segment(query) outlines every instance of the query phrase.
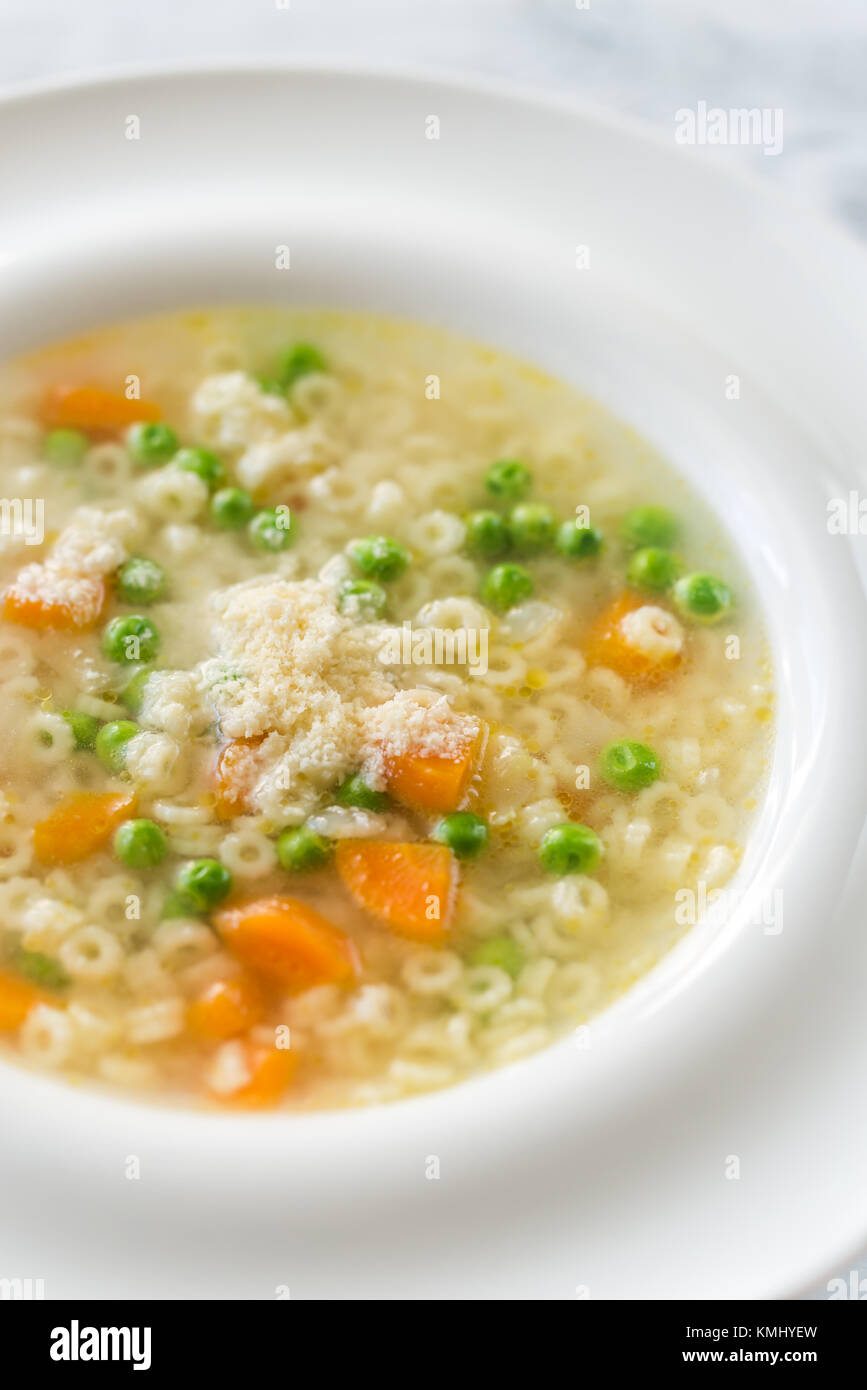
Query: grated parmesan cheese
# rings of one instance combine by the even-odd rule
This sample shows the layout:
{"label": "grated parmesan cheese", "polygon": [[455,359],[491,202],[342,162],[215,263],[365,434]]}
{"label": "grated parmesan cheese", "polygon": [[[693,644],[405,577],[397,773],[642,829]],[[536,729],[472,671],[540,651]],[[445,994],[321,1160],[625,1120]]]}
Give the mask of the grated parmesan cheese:
{"label": "grated parmesan cheese", "polygon": [[71,626],[77,628],[89,627],[98,617],[104,602],[104,591],[100,577],[84,576],[62,568],[50,559],[44,563],[33,563],[21,569],[10,589],[18,603],[37,603],[48,609],[69,614]]}
{"label": "grated parmesan cheese", "polygon": [[37,602],[47,608],[65,611],[71,616],[73,627],[85,627],[97,619],[104,601],[103,577],[116,569],[127,558],[129,544],[134,544],[140,535],[141,525],[135,513],[129,509],[102,510],[96,507],[79,507],[56,541],[47,560],[26,565],[18,574],[11,589],[19,602]]}
{"label": "grated parmesan cheese", "polygon": [[359,767],[374,787],[384,786],[390,761],[411,750],[425,756],[457,756],[478,733],[480,723],[473,717],[456,715],[443,695],[420,689],[397,692],[378,659],[382,625],[355,623],[337,610],[331,586],[318,580],[259,579],[224,590],[213,598],[218,659],[201,664],[198,679],[205,684],[212,677],[207,696],[224,738],[253,740],[243,771],[250,797],[264,813],[290,823],[304,818],[322,793]]}
{"label": "grated parmesan cheese", "polygon": [[380,638],[376,626],[353,623],[337,611],[330,589],[318,580],[259,580],[231,587],[214,597],[218,654],[228,669],[242,678],[212,686],[211,697],[224,733],[230,738],[251,737],[271,732],[295,735],[315,721],[322,726],[323,735],[330,731],[338,744],[347,741],[339,726],[346,723],[346,711],[357,714],[361,706],[382,703],[394,692],[376,659]]}
{"label": "grated parmesan cheese", "polygon": [[253,798],[267,814],[288,814],[294,806],[303,811],[321,792],[358,767],[361,760],[364,710],[390,698],[394,689],[376,659],[378,636],[376,627],[354,623],[337,611],[331,589],[317,580],[261,579],[229,588],[215,596],[217,661],[224,674],[212,683],[207,694],[223,735],[229,739],[264,739],[251,756],[255,763]]}
{"label": "grated parmesan cheese", "polygon": [[385,780],[389,765],[411,753],[422,758],[458,758],[479,735],[480,723],[474,716],[455,714],[446,695],[417,688],[398,692],[389,702],[365,712],[363,718],[367,751],[364,766],[365,775],[377,786]]}

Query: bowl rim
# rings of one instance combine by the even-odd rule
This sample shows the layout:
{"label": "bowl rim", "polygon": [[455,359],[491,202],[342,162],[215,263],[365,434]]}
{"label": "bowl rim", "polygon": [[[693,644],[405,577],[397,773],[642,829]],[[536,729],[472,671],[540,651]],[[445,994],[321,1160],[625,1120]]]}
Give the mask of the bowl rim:
{"label": "bowl rim", "polygon": [[[658,125],[601,103],[535,87],[532,82],[484,73],[473,74],[446,64],[395,63],[359,63],[351,59],[300,58],[289,61],[256,56],[233,59],[207,58],[150,63],[123,62],[107,67],[83,68],[70,73],[22,79],[0,87],[0,108],[39,100],[47,96],[72,94],[135,82],[180,78],[209,79],[263,75],[356,79],[413,84],[427,83],[471,95],[480,94],[582,118],[631,136],[662,151],[670,148]],[[781,212],[795,214],[801,223],[807,220],[852,253],[867,267],[867,244],[840,221],[808,204],[801,204],[791,193],[743,166],[728,161],[721,172],[724,180],[737,182],[767,202],[776,203]],[[694,147],[686,146],[679,150],[684,160],[702,162]]]}

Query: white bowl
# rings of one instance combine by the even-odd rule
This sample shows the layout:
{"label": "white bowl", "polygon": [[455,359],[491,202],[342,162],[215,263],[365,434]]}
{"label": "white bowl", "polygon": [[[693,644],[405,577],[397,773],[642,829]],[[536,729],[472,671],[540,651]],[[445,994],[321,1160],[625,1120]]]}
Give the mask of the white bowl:
{"label": "white bowl", "polygon": [[[261,299],[377,309],[443,323],[522,354],[590,390],[654,439],[728,521],[764,600],[779,682],[779,722],[772,780],[736,885],[746,895],[723,929],[700,924],[644,982],[582,1034],[524,1062],[436,1095],[376,1109],[312,1116],[219,1117],[133,1104],[0,1066],[2,1275],[45,1278],[48,1296],[269,1297],[286,1285],[294,1297],[753,1297],[795,1292],[837,1268],[867,1236],[864,1003],[867,967],[863,918],[843,892],[867,804],[867,761],[858,734],[867,676],[864,597],[849,538],[828,533],[825,501],[863,485],[856,467],[867,429],[862,367],[867,275],[861,253],[836,230],[793,214],[756,186],[715,168],[715,150],[688,151],[592,113],[483,86],[410,76],[257,69],[137,76],[35,92],[0,104],[0,315],[3,356],[102,322],[171,306]],[[775,889],[783,893],[784,929],[772,935],[750,921]],[[291,271],[274,269],[276,246],[290,246]],[[741,378],[740,400],[725,398],[728,375]],[[140,140],[125,139],[127,116],[140,118]],[[577,245],[590,247],[590,269],[576,269]],[[440,139],[425,138],[429,115],[440,117]],[[141,1178],[126,1177],[127,1156],[139,1157]]]}

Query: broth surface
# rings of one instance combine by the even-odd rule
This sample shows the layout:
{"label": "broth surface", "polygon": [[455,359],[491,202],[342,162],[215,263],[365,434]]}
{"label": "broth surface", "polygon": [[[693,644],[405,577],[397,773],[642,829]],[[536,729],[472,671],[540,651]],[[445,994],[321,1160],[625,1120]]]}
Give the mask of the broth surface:
{"label": "broth surface", "polygon": [[[309,311],[224,309],[171,315],[111,328],[8,364],[0,370],[0,464],[8,510],[0,555],[0,1039],[22,1062],[146,1095],[205,1105],[325,1107],[399,1099],[523,1057],[564,1035],[609,1005],[658,960],[688,926],[690,896],[722,889],[736,869],[769,762],[774,683],[750,585],[718,522],[646,441],[595,403],[527,365],[440,331],[370,316]],[[674,573],[719,575],[734,594],[730,612],[689,612],[683,588],[635,583],[635,550],[664,549]],[[208,450],[223,467],[213,479],[201,457],[135,458],[136,393],[189,449]],[[678,523],[671,545],[640,546],[633,509],[664,508]],[[625,740],[650,750],[654,763],[612,777],[599,769],[604,750]],[[44,505],[40,544],[13,525],[15,501]],[[576,519],[585,540],[561,534]],[[142,820],[156,832],[122,830]]]}

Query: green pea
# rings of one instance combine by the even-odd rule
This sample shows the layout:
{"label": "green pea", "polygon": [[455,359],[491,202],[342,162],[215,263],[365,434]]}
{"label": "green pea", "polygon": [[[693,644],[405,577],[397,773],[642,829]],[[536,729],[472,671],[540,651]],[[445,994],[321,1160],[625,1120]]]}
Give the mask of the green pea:
{"label": "green pea", "polygon": [[732,592],[726,583],[713,575],[705,573],[693,573],[684,576],[676,582],[673,592],[674,603],[682,613],[700,622],[713,623],[725,616],[731,609],[734,603]]}
{"label": "green pea", "polygon": [[167,583],[166,572],[157,562],[142,556],[133,556],[124,563],[117,572],[117,587],[119,596],[124,603],[148,605],[155,602],[165,594]]}
{"label": "green pea", "polygon": [[257,549],[270,552],[279,552],[288,548],[295,540],[295,528],[294,519],[288,506],[282,505],[274,508],[266,508],[258,512],[249,524],[248,533],[251,541]]}
{"label": "green pea", "polygon": [[679,523],[673,513],[661,506],[648,505],[631,509],[625,516],[621,525],[620,534],[623,541],[632,549],[647,547],[670,547],[678,537]]}
{"label": "green pea", "polygon": [[410,561],[410,556],[407,550],[395,540],[386,536],[370,536],[351,542],[347,548],[348,554],[356,566],[365,576],[386,582],[397,579],[406,569]]}
{"label": "green pea", "polygon": [[534,591],[533,581],[528,571],[521,566],[510,563],[503,563],[490,570],[482,582],[481,594],[486,604],[497,609],[506,610],[531,597]]}
{"label": "green pea", "polygon": [[564,822],[549,829],[543,836],[539,851],[539,856],[543,869],[550,873],[561,875],[576,873],[589,873],[597,866],[604,852],[604,846],[599,836],[589,827],[573,822]]}
{"label": "green pea", "polygon": [[117,830],[114,840],[115,855],[127,866],[134,869],[146,869],[158,866],[165,857],[168,850],[167,840],[159,826],[149,819],[140,818],[126,821]]}
{"label": "green pea", "polygon": [[502,515],[494,511],[481,509],[468,514],[465,518],[466,534],[466,543],[469,550],[480,557],[491,559],[503,554],[510,548],[510,537],[508,524]]}
{"label": "green pea", "polygon": [[513,508],[509,517],[509,534],[515,549],[524,554],[535,554],[547,548],[553,543],[556,532],[556,519],[550,508],[542,504],[534,503],[523,503]]}
{"label": "green pea", "polygon": [[627,571],[628,581],[636,587],[658,591],[666,591],[673,585],[681,570],[681,566],[675,555],[669,550],[656,547],[646,547],[636,551],[632,556]]}
{"label": "green pea", "polygon": [[280,396],[285,396],[285,389],[281,382],[275,378],[264,374],[257,374],[256,378],[261,390],[266,394]]}
{"label": "green pea", "polygon": [[561,554],[571,559],[589,559],[599,554],[604,540],[602,532],[590,524],[584,525],[574,519],[561,524],[556,539],[556,547]]}
{"label": "green pea", "polygon": [[331,841],[317,834],[306,825],[285,829],[277,839],[276,850],[279,863],[289,873],[306,872],[320,867],[326,863],[333,853],[333,845]]}
{"label": "green pea", "polygon": [[127,446],[136,463],[144,467],[159,466],[175,455],[179,446],[177,434],[167,425],[160,423],[143,423],[134,424],[128,431],[126,437]]}
{"label": "green pea", "polygon": [[224,480],[226,472],[224,463],[217,455],[207,449],[186,447],[178,451],[173,460],[174,466],[197,475],[212,490]]}
{"label": "green pea", "polygon": [[152,673],[149,669],[145,668],[138,671],[123,688],[120,693],[120,700],[131,712],[138,714],[142,706],[145,687]]}
{"label": "green pea", "polygon": [[522,461],[513,459],[502,459],[492,463],[485,476],[485,486],[492,495],[502,500],[514,502],[526,496],[532,485],[532,475],[529,469]]}
{"label": "green pea", "polygon": [[188,900],[179,890],[171,890],[163,902],[161,913],[161,919],[181,918],[196,914],[196,910],[191,908]]}
{"label": "green pea", "polygon": [[100,727],[100,721],[95,717],[84,712],[64,710],[61,714],[63,718],[71,728],[76,749],[82,749],[93,750]]}
{"label": "green pea", "polygon": [[438,823],[433,832],[433,839],[449,847],[457,857],[462,859],[476,857],[486,846],[489,839],[489,831],[486,822],[478,816],[469,812],[456,812],[445,816]]}
{"label": "green pea", "polygon": [[213,521],[223,529],[239,529],[248,524],[255,513],[255,504],[252,497],[246,490],[236,487],[230,487],[218,490],[211,500],[210,508]]}
{"label": "green pea", "polygon": [[338,789],[336,793],[336,799],[340,804],[376,812],[386,811],[391,804],[389,796],[371,787],[360,774],[356,773],[349,777]]}
{"label": "green pea", "polygon": [[600,774],[607,783],[619,791],[636,792],[652,784],[660,776],[660,762],[653,750],[641,742],[623,739],[612,742],[603,749],[599,762]]}
{"label": "green pea", "polygon": [[13,951],[10,962],[17,972],[38,986],[49,989],[62,989],[70,984],[70,977],[58,962],[48,955],[19,947]]}
{"label": "green pea", "polygon": [[340,611],[351,617],[367,621],[380,618],[385,610],[387,602],[387,593],[376,581],[359,580],[346,580],[340,586],[338,592],[338,604]]}
{"label": "green pea", "polygon": [[65,466],[74,466],[81,462],[89,446],[89,441],[86,435],[74,429],[61,428],[49,432],[44,436],[42,448],[44,458],[50,463]]}
{"label": "green pea", "polygon": [[178,895],[178,903],[194,913],[206,912],[223,901],[230,891],[233,883],[232,875],[224,865],[212,858],[203,858],[190,862],[181,869],[176,879],[175,890]]}
{"label": "green pea", "polygon": [[303,376],[317,372],[327,372],[329,369],[327,361],[319,349],[309,343],[297,343],[283,353],[279,360],[276,376],[285,391],[289,389]]}
{"label": "green pea", "polygon": [[511,937],[501,936],[478,943],[470,952],[467,959],[470,966],[492,966],[503,970],[515,980],[521,972],[526,960],[525,952],[521,945]]}
{"label": "green pea", "polygon": [[103,763],[113,772],[117,774],[123,772],[125,765],[125,754],[126,744],[140,731],[138,725],[132,721],[120,720],[110,722],[102,726],[95,739],[95,751]]}
{"label": "green pea", "polygon": [[103,634],[102,647],[106,656],[117,662],[150,662],[156,657],[160,644],[160,637],[157,629],[151,619],[139,614],[132,614],[115,618],[108,624]]}

